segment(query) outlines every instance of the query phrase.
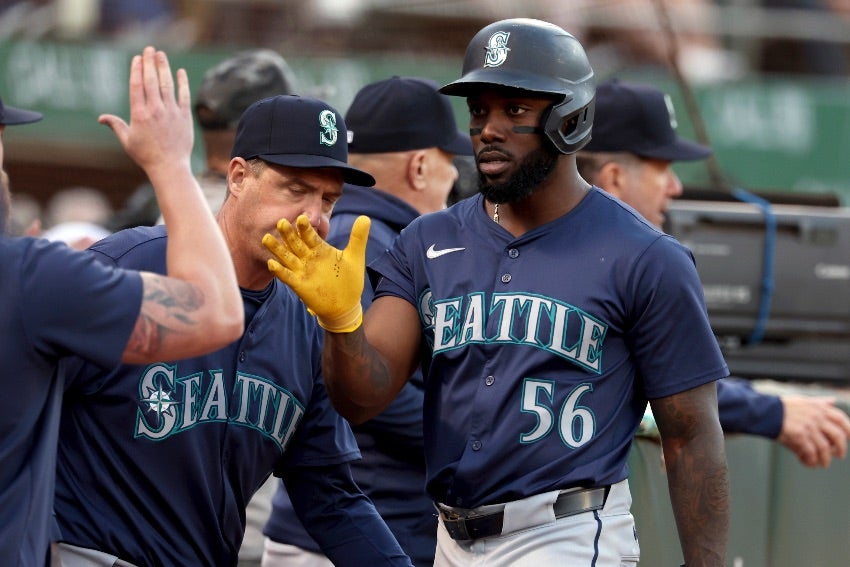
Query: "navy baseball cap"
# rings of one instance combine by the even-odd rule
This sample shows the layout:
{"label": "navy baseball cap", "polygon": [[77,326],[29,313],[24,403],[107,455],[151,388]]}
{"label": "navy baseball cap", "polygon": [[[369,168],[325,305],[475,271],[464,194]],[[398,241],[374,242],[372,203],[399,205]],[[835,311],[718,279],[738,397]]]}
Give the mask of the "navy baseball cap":
{"label": "navy baseball cap", "polygon": [[283,57],[271,49],[260,48],[240,52],[205,71],[195,102],[195,110],[200,126],[206,129],[232,129],[236,127],[243,112],[252,103],[271,96],[296,93],[295,75]]}
{"label": "navy baseball cap", "polygon": [[231,158],[240,157],[246,159],[259,158],[267,162],[297,168],[335,168],[342,172],[345,182],[363,186],[373,186],[375,181],[372,175],[348,165],[347,131],[344,119],[332,106],[322,100],[294,95],[279,95],[255,102],[246,109],[238,124]]}
{"label": "navy baseball cap", "polygon": [[450,100],[446,95],[440,94],[438,83],[426,78],[394,76],[388,79],[368,84],[358,91],[345,116],[345,120],[348,127],[348,148],[350,152],[365,153],[396,152],[435,147],[457,155],[473,155],[473,150],[469,136],[458,130]]}
{"label": "navy baseball cap", "polygon": [[38,112],[22,109],[4,105],[1,98],[0,100],[0,124],[7,126],[12,125],[25,124],[39,121],[43,118],[42,114]]}
{"label": "navy baseball cap", "polygon": [[679,137],[675,130],[677,125],[674,111],[670,97],[652,86],[615,80],[597,84],[596,101],[592,140],[582,149],[586,152],[629,152],[641,157],[671,161],[687,161],[707,158],[714,152],[711,148]]}

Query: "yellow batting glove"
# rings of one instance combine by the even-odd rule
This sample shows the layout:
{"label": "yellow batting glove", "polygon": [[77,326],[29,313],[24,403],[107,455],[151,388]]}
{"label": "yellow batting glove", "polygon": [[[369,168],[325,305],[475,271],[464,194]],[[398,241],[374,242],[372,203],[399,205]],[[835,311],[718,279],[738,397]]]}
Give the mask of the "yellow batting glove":
{"label": "yellow batting glove", "polygon": [[294,226],[286,219],[281,219],[276,226],[280,239],[268,233],[263,238],[262,243],[275,257],[268,259],[268,269],[299,296],[310,312],[315,315],[320,326],[331,332],[348,333],[357,329],[362,323],[363,314],[360,301],[363,290],[365,271],[365,252],[371,221],[367,216],[359,216],[353,225],[348,245],[342,251],[328,244],[316,233],[306,216],[300,214]]}

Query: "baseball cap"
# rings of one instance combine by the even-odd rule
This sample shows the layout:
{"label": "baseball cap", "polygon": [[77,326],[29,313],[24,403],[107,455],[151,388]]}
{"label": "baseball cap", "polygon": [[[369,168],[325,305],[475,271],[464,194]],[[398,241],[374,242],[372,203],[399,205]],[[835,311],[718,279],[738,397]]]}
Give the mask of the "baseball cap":
{"label": "baseball cap", "polygon": [[676,132],[676,119],[670,97],[656,88],[646,85],[615,80],[597,84],[596,95],[596,107],[593,125],[593,135],[591,141],[582,149],[587,152],[629,152],[645,158],[673,161],[685,161],[703,159],[712,154],[713,150],[706,146],[681,138]]}
{"label": "baseball cap", "polygon": [[200,126],[206,129],[226,129],[235,128],[242,113],[252,102],[277,95],[294,93],[295,77],[290,67],[281,55],[270,49],[253,49],[240,52],[206,71],[196,97],[195,110]]}
{"label": "baseball cap", "polygon": [[348,148],[351,152],[366,153],[395,152],[434,147],[459,155],[473,155],[473,149],[468,135],[460,132],[457,128],[450,99],[439,92],[438,83],[426,78],[394,76],[388,79],[368,84],[359,90],[346,113],[345,119],[348,129]]}
{"label": "baseball cap", "polygon": [[270,163],[299,168],[317,168],[328,167],[340,170],[348,183],[365,186],[374,186],[375,179],[365,172],[348,165],[347,133],[345,121],[338,111],[322,100],[294,95],[279,95],[255,102],[246,109],[238,124],[231,157],[241,157],[245,159],[259,158]]}
{"label": "baseball cap", "polygon": [[25,124],[40,121],[43,117],[42,113],[8,106],[3,104],[2,99],[0,99],[0,124],[8,126],[9,125]]}

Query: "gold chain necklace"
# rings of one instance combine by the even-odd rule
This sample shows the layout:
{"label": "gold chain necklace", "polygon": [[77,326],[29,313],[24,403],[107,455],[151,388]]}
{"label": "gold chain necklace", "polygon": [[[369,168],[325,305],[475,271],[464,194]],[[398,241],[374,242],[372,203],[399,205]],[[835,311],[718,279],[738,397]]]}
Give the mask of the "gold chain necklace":
{"label": "gold chain necklace", "polygon": [[499,203],[494,203],[494,207],[493,220],[495,223],[500,224],[499,217]]}

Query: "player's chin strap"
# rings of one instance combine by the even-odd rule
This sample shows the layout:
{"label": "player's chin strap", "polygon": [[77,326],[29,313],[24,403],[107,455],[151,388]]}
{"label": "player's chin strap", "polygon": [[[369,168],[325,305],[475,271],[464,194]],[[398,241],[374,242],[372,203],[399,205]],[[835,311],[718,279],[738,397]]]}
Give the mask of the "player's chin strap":
{"label": "player's chin strap", "polygon": [[[511,129],[514,133],[523,134],[543,134],[544,132],[543,128],[538,126],[515,126]],[[482,132],[482,128],[470,128],[469,132],[471,136],[480,136]]]}

